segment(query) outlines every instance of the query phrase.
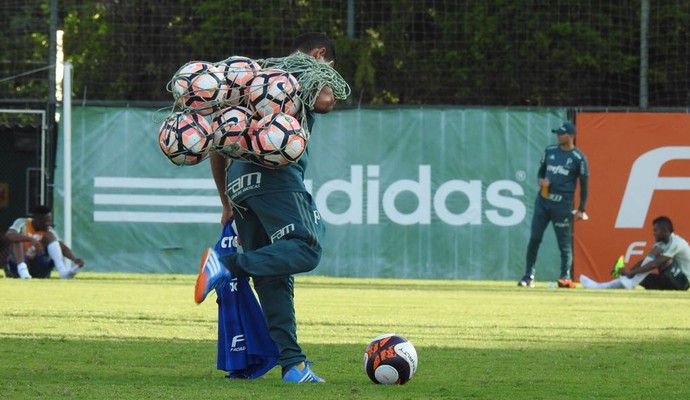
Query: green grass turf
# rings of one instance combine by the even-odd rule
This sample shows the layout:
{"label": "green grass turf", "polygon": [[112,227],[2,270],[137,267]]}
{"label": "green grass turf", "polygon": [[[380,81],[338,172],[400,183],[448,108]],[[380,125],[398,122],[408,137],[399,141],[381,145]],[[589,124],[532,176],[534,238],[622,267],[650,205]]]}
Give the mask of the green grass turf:
{"label": "green grass turf", "polygon": [[[393,280],[298,277],[295,285],[299,340],[314,363],[313,369],[329,382],[322,385],[292,385],[281,382],[278,367],[255,381],[228,380],[215,367],[216,309],[215,294],[199,307],[193,303],[193,276],[82,273],[72,281],[0,279],[0,399],[302,399],[627,399],[687,399],[690,394],[690,293],[643,291],[599,291],[580,289],[517,288],[514,282]],[[403,386],[373,385],[362,371],[363,350],[374,336],[388,332],[399,333],[413,342],[419,355],[419,370],[411,382]]]}

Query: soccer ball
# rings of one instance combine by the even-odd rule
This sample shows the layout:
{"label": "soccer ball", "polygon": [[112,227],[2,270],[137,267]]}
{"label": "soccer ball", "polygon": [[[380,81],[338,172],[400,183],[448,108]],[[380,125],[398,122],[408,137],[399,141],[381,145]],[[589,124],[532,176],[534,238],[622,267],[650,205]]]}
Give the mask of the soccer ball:
{"label": "soccer ball", "polygon": [[252,160],[264,166],[275,169],[284,167],[291,163],[298,161],[304,152],[307,146],[307,142],[304,132],[299,123],[294,117],[283,113],[267,115],[251,127],[249,135],[251,140],[252,156]]}
{"label": "soccer ball", "polygon": [[247,101],[247,88],[249,84],[256,76],[261,69],[258,63],[249,58],[240,56],[233,56],[225,60],[219,62],[215,64],[217,68],[225,77],[228,88],[224,104],[229,105],[246,105]]}
{"label": "soccer ball", "polygon": [[252,114],[250,110],[246,108],[237,106],[232,106],[220,110],[214,115],[211,126],[213,133],[213,146],[216,151],[222,155],[229,158],[236,159],[240,158],[250,150],[248,133],[252,119]]}
{"label": "soccer ball", "polygon": [[200,114],[181,112],[173,112],[170,116],[165,119],[161,125],[159,131],[159,144],[162,151],[172,163],[179,166],[197,164],[204,160],[209,154],[211,146],[211,126]]}
{"label": "soccer ball", "polygon": [[301,108],[301,101],[299,97],[300,89],[299,84],[295,77],[289,73],[285,71],[277,69],[259,71],[256,77],[252,80],[248,89],[249,103],[250,108],[260,116],[265,117],[272,114],[284,113],[295,117]]}
{"label": "soccer ball", "polygon": [[201,61],[194,61],[186,64],[179,69],[174,76],[171,82],[172,91],[177,105],[184,110],[197,112],[203,115],[209,115],[217,109],[220,103],[226,99],[229,87],[222,72],[212,64]]}
{"label": "soccer ball", "polygon": [[377,384],[397,384],[401,385],[407,383],[414,375],[417,369],[418,361],[417,353],[411,342],[401,336],[390,333],[382,335],[375,338],[368,346],[364,354],[364,366],[365,372],[372,381]]}

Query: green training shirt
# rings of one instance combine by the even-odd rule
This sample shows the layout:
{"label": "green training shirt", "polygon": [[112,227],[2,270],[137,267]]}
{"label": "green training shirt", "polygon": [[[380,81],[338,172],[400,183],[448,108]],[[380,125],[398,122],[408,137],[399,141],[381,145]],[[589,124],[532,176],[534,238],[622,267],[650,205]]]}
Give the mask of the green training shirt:
{"label": "green training shirt", "polygon": [[566,196],[572,198],[575,192],[578,178],[580,179],[581,189],[580,209],[584,212],[588,188],[587,179],[589,175],[589,169],[586,157],[580,150],[576,148],[566,151],[561,149],[559,145],[553,145],[547,147],[542,158],[538,174],[539,178],[545,178],[549,180],[549,193],[559,195]]}
{"label": "green training shirt", "polygon": [[[304,181],[305,172],[308,165],[308,152],[306,148],[299,161],[280,169],[271,169],[246,161],[233,160],[228,167],[226,175],[226,193],[234,204],[241,202],[249,197],[268,193],[287,192],[306,192]],[[307,124],[311,133],[314,122],[314,113],[310,110],[307,114]]]}

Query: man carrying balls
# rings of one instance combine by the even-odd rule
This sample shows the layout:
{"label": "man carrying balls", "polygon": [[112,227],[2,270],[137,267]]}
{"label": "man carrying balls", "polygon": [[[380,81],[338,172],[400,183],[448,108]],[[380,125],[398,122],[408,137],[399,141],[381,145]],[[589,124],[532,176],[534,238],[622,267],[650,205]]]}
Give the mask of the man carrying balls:
{"label": "man carrying balls", "polygon": [[[203,257],[195,288],[195,302],[202,303],[209,292],[231,278],[251,276],[264,312],[270,335],[278,347],[283,381],[296,383],[310,382],[317,383],[325,381],[313,373],[305,355],[297,341],[294,302],[294,274],[312,271],[320,261],[325,226],[317,209],[303,182],[308,160],[306,151],[298,161],[278,169],[271,169],[254,163],[238,161],[230,162],[215,151],[211,156],[211,170],[223,204],[222,225],[234,217],[244,253],[219,256],[213,249],[207,249]],[[292,53],[301,52],[325,64],[332,65],[336,56],[332,41],[323,33],[309,32],[299,35],[293,42]],[[308,130],[312,129],[315,113],[327,113],[333,109],[335,102],[333,91],[327,84],[319,91],[313,108],[306,110]]]}

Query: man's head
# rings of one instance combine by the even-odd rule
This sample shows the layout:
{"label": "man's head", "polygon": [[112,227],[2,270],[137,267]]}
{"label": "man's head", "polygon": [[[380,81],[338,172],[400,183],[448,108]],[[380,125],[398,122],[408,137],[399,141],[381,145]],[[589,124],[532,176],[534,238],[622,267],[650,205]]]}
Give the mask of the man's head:
{"label": "man's head", "polygon": [[32,224],[34,228],[39,231],[47,231],[49,227],[53,225],[52,212],[49,207],[43,205],[39,205],[32,209]]}
{"label": "man's head", "polygon": [[653,220],[653,234],[656,241],[667,242],[670,236],[673,232],[673,226],[672,222],[667,216],[661,216]]}
{"label": "man's head", "polygon": [[326,63],[332,66],[335,62],[336,58],[335,48],[331,39],[326,34],[319,32],[306,32],[297,36],[294,40],[291,49],[291,53],[294,53],[298,51],[311,56],[322,62]]}
{"label": "man's head", "polygon": [[574,125],[570,122],[566,121],[566,122],[562,124],[559,128],[553,129],[552,132],[558,135],[558,141],[559,145],[571,144],[574,140],[576,133],[576,129]]}

